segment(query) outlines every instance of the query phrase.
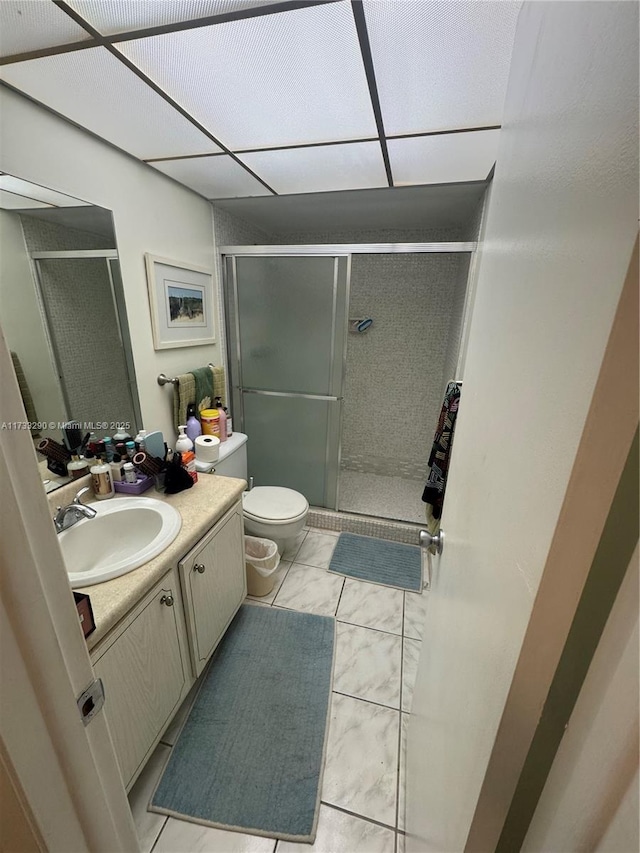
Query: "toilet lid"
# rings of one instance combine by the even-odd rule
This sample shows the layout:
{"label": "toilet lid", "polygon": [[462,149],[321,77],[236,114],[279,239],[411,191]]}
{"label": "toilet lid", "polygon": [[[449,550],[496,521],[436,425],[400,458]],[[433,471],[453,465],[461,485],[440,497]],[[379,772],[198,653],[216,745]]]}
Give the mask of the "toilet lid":
{"label": "toilet lid", "polygon": [[277,522],[283,522],[297,518],[308,511],[309,505],[305,497],[294,490],[282,487],[258,486],[243,495],[243,508],[245,515],[258,520],[262,519]]}

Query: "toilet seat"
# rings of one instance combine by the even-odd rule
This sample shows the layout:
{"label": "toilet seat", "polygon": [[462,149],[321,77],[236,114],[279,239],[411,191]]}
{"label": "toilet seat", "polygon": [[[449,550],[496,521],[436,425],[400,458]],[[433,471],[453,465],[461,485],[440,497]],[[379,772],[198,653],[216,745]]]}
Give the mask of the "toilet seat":
{"label": "toilet seat", "polygon": [[305,517],[309,508],[308,502],[303,495],[289,488],[273,486],[258,486],[243,495],[243,511],[246,518],[258,522],[263,522],[274,525],[287,525]]}

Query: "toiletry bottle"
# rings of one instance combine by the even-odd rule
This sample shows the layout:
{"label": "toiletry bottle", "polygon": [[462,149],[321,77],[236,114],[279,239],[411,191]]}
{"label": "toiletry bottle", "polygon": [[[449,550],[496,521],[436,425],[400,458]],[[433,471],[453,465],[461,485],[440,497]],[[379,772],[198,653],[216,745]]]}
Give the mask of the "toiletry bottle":
{"label": "toiletry bottle", "polygon": [[192,450],[194,445],[192,440],[186,435],[185,431],[186,427],[184,424],[179,427],[179,435],[175,447],[175,451],[180,453]]}
{"label": "toiletry bottle", "polygon": [[211,435],[220,438],[220,428],[219,413],[216,407],[213,409],[205,409],[200,411],[200,416],[203,435]]}
{"label": "toiletry bottle", "polygon": [[125,445],[126,447],[126,453],[129,460],[131,460],[137,451],[136,450],[135,442],[132,440],[128,440]]}
{"label": "toiletry bottle", "polygon": [[124,478],[127,483],[135,484],[137,481],[137,474],[134,465],[130,462],[126,462],[123,467],[124,474]]}
{"label": "toiletry bottle", "polygon": [[95,433],[96,432],[91,431],[88,438],[87,444],[87,448],[95,455],[96,450],[98,443],[98,438]]}
{"label": "toiletry bottle", "polygon": [[125,458],[127,454],[126,446],[124,442],[118,442],[115,446],[115,454],[119,455],[121,459],[126,461]]}
{"label": "toiletry bottle", "polygon": [[89,473],[89,467],[84,457],[74,454],[72,457],[72,461],[67,464],[67,471],[70,477],[74,480],[84,476]]}
{"label": "toiletry bottle", "polygon": [[224,407],[224,411],[227,417],[226,427],[227,429],[227,438],[232,437],[233,433],[232,417],[227,407]]}
{"label": "toiletry bottle", "polygon": [[130,434],[122,427],[113,435],[113,441],[117,443],[118,442],[125,442],[131,438]]}
{"label": "toiletry bottle", "polygon": [[197,416],[196,408],[195,404],[190,403],[187,408],[187,416],[186,433],[193,443],[196,438],[202,434],[202,428],[199,420]]}
{"label": "toiletry bottle", "polygon": [[114,444],[112,440],[109,436],[105,436],[102,440],[105,449],[106,459],[107,462],[111,462],[113,459],[115,451]]}
{"label": "toiletry bottle", "polygon": [[114,482],[120,482],[124,479],[123,466],[124,464],[120,455],[118,454],[114,454],[113,459],[110,464],[112,475]]}
{"label": "toiletry bottle", "polygon": [[223,442],[227,440],[227,417],[225,412],[222,406],[221,397],[216,397],[216,406],[218,411],[219,417],[220,441]]}
{"label": "toiletry bottle", "polygon": [[97,459],[97,464],[94,464],[90,469],[92,480],[93,491],[96,498],[102,500],[113,497],[115,493],[110,464]]}
{"label": "toiletry bottle", "polygon": [[137,451],[145,451],[145,438],[147,433],[146,430],[140,429],[134,440],[135,445]]}

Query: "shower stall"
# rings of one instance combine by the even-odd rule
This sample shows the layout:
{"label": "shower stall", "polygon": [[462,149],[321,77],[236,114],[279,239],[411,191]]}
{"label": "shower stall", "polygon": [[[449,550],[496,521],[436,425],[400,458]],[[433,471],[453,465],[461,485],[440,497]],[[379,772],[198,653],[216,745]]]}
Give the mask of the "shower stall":
{"label": "shower stall", "polygon": [[446,383],[458,377],[457,368],[466,306],[469,265],[476,243],[452,243],[223,246],[225,316],[231,395],[235,427],[249,435],[248,465],[255,484],[284,485],[303,493],[314,507],[420,524],[425,518],[421,497],[428,470],[427,463]]}

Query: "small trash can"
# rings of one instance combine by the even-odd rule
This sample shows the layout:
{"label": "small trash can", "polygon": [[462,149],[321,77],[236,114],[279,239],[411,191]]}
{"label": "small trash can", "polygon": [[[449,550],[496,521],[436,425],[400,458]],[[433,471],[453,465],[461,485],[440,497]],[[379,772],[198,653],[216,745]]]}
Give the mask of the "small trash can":
{"label": "small trash can", "polygon": [[247,593],[253,596],[260,597],[267,595],[272,591],[275,581],[275,573],[278,567],[280,559],[276,543],[267,539],[245,535],[245,557],[247,581]]}

